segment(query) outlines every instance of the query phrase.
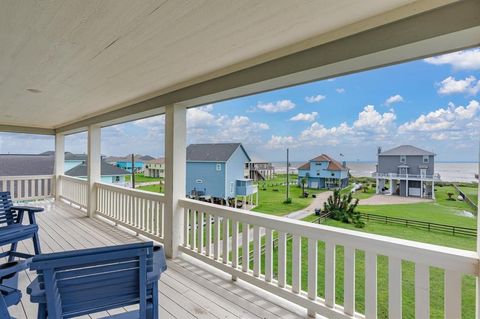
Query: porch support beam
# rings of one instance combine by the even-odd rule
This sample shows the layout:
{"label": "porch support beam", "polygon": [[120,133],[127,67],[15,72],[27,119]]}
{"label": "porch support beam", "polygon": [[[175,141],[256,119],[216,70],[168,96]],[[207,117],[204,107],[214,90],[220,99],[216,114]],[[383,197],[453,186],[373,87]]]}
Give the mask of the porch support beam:
{"label": "porch support beam", "polygon": [[62,194],[62,186],[60,176],[65,174],[64,166],[65,158],[65,136],[62,134],[55,134],[55,160],[54,164],[55,174],[55,201],[59,201]]}
{"label": "porch support beam", "polygon": [[172,104],[165,107],[165,188],[164,192],[165,196],[165,213],[164,218],[165,222],[164,243],[165,252],[168,259],[177,257],[179,244],[182,244],[183,226],[183,211],[179,204],[179,199],[184,198],[186,189],[186,107]]}
{"label": "porch support beam", "polygon": [[0,124],[0,132],[20,133],[29,134],[50,135],[55,135],[55,131],[54,129],[44,128],[30,127],[24,126],[8,125],[4,125]]}
{"label": "porch support beam", "polygon": [[87,167],[88,173],[87,177],[88,181],[88,191],[87,198],[88,196],[87,207],[87,213],[89,217],[93,217],[95,213],[96,209],[96,204],[97,200],[96,193],[95,183],[100,182],[101,178],[101,127],[92,125],[88,127],[88,161]]}

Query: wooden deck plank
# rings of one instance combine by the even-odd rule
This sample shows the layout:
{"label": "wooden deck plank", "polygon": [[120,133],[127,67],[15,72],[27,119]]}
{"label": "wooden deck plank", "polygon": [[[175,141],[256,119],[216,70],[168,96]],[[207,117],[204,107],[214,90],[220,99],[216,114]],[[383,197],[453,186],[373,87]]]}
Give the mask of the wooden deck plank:
{"label": "wooden deck plank", "polygon": [[[200,267],[182,259],[168,260],[168,270],[162,277],[159,284],[160,317],[164,319],[176,318],[180,319],[211,318],[300,318],[298,314],[289,311],[284,307],[271,302],[231,281],[227,277],[221,278]],[[44,253],[76,249],[80,249],[137,242],[142,239],[98,218],[86,218],[85,213],[62,203],[56,203],[51,201],[33,203],[45,207],[45,211],[37,216],[40,232],[41,247]],[[19,286],[23,294],[21,304],[10,308],[12,314],[19,319],[34,319],[37,315],[37,306],[29,302],[29,297],[26,293],[26,287],[37,275],[33,272],[28,270],[19,274]],[[120,313],[136,307],[127,307],[90,315],[82,318],[92,319]],[[19,244],[19,251],[30,253],[34,250],[31,241],[25,241]]]}

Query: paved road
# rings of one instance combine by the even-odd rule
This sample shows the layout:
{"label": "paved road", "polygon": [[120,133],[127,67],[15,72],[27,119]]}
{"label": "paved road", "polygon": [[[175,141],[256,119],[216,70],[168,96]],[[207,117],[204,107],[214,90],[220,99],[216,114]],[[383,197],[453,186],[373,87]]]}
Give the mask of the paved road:
{"label": "paved road", "polygon": [[283,216],[284,217],[290,218],[298,220],[302,219],[314,213],[314,210],[318,208],[323,209],[324,204],[327,200],[333,193],[332,191],[328,191],[317,194],[316,197],[308,207],[299,211],[293,212]]}

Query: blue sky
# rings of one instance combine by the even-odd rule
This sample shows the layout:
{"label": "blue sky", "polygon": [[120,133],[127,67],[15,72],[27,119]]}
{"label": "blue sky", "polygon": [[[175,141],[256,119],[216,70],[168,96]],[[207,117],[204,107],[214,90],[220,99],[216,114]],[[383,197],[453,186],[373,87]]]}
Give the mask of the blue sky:
{"label": "blue sky", "polygon": [[[375,160],[377,146],[381,146],[385,149],[402,144],[412,144],[438,153],[437,161],[477,161],[480,131],[480,49],[472,49],[432,58],[396,65],[241,98],[188,110],[188,143],[217,142],[242,142],[254,159],[275,161],[284,159],[286,147],[290,147],[292,159],[302,161],[324,152],[338,158],[340,153],[349,161],[360,160],[364,161]],[[109,155],[124,155],[132,152],[160,156],[164,154],[163,136],[164,130],[164,117],[160,116],[102,129],[102,153]],[[53,139],[40,136],[9,134],[3,133],[0,137],[0,153],[15,153],[21,145],[31,153],[53,149]],[[66,144],[68,150],[82,153],[86,151],[86,134],[68,136]]]}

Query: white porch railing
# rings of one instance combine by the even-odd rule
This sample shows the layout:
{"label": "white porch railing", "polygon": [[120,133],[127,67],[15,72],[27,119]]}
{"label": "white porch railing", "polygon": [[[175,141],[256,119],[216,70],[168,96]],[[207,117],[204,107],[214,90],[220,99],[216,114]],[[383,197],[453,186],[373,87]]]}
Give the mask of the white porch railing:
{"label": "white porch railing", "polygon": [[77,205],[84,209],[88,208],[87,207],[88,193],[88,184],[87,180],[82,179],[64,175],[60,175],[60,182],[62,185],[62,192],[60,195],[61,198],[69,203]]}
{"label": "white porch railing", "polygon": [[159,242],[163,242],[164,230],[164,196],[160,194],[117,186],[103,183],[96,183],[95,185],[97,192],[97,204],[96,213],[120,225]]}
{"label": "white porch railing", "polygon": [[[467,251],[353,231],[219,206],[189,199],[181,199],[180,204],[184,211],[184,243],[181,251],[245,281],[306,308],[311,315],[317,313],[329,318],[377,318],[377,307],[379,303],[377,290],[379,286],[377,279],[378,256],[385,256],[388,260],[388,301],[383,309],[388,309],[388,318],[402,318],[402,287],[406,279],[402,279],[402,260],[414,263],[414,280],[415,318],[429,318],[430,306],[430,275],[431,267],[441,268],[444,277],[435,280],[444,280],[445,289],[443,293],[445,318],[461,318],[462,306],[462,280],[465,275],[478,276],[478,258],[475,252]],[[344,264],[338,268],[343,270],[343,305],[339,305],[335,294],[337,289],[335,275],[339,271],[336,266],[336,255],[337,247],[343,247]],[[365,286],[364,315],[355,312],[356,290],[359,284]],[[355,269],[360,254],[364,254],[364,269]],[[319,277],[318,267],[320,262],[324,262],[324,278]],[[324,294],[319,296],[319,282],[324,282]],[[364,283],[355,283],[355,278],[364,274]],[[324,260],[320,260],[318,256],[320,248],[324,254]],[[302,276],[307,276],[307,285],[302,286]],[[302,258],[302,249],[308,251],[306,258]],[[278,240],[278,250],[272,243]],[[253,252],[253,263],[249,258]],[[431,291],[437,295],[440,291]]]}
{"label": "white porch railing", "polygon": [[386,178],[391,179],[389,178],[406,179],[420,179],[425,180],[440,181],[441,179],[440,175],[438,173],[433,175],[428,175],[408,174],[387,173],[381,173],[373,172],[371,177],[378,178]]}
{"label": "white porch railing", "polygon": [[18,201],[25,200],[32,200],[43,199],[52,196],[54,187],[53,175],[40,175],[36,176],[4,176],[0,177],[0,191],[9,191],[11,194],[14,200]]}

